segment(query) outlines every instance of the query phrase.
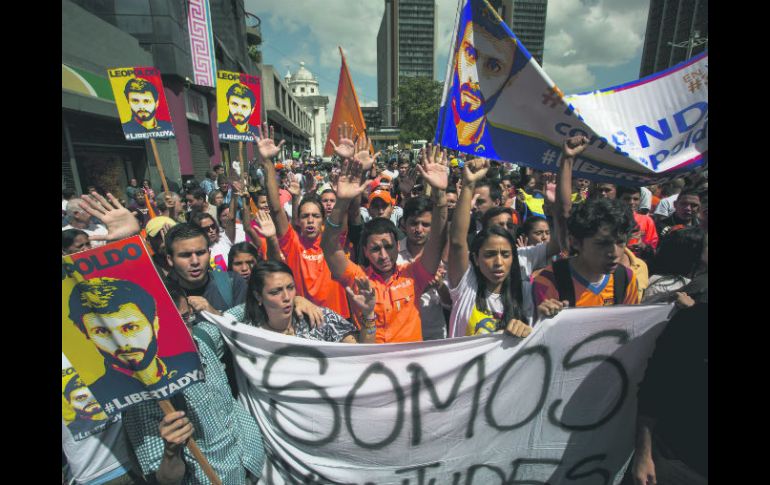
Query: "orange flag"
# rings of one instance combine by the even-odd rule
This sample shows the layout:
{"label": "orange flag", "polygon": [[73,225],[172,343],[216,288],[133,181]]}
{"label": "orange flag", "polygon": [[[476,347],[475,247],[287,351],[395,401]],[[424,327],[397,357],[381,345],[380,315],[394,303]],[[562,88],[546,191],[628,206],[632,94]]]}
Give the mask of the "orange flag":
{"label": "orange flag", "polygon": [[145,191],[144,195],[150,218],[151,219],[156,217],[156,215],[153,209],[148,196],[146,192]]}
{"label": "orange flag", "polygon": [[335,144],[339,144],[338,128],[345,122],[352,125],[355,129],[357,134],[362,134],[366,129],[366,125],[360,107],[350,74],[348,70],[345,58],[340,46],[339,48],[342,62],[339,79],[338,88],[334,111],[332,118],[324,151],[324,156],[330,156],[335,152],[329,140],[333,140]]}

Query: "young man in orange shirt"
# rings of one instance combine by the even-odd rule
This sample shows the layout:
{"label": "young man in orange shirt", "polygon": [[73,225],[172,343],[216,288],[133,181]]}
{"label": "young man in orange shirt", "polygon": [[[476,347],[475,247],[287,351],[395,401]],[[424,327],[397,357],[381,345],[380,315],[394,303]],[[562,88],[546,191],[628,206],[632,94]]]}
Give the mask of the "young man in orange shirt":
{"label": "young man in orange shirt", "polygon": [[441,252],[446,240],[447,205],[445,193],[448,183],[447,161],[446,152],[435,154],[435,148],[428,144],[423,153],[423,163],[417,167],[424,180],[433,187],[432,228],[422,255],[413,262],[397,266],[398,243],[396,226],[389,219],[375,218],[365,224],[362,234],[363,253],[370,266],[365,269],[346,258],[343,248],[339,243],[339,234],[347,229],[348,205],[365,190],[367,182],[363,175],[371,166],[360,155],[368,159],[367,146],[358,146],[355,160],[345,159],[337,185],[337,203],[327,220],[321,246],[334,278],[343,285],[353,287],[357,277],[366,276],[376,292],[377,302],[375,307],[376,323],[376,343],[422,341],[421,320],[418,305],[423,292],[433,279],[440,263]]}
{"label": "young man in orange shirt", "polygon": [[[532,288],[534,303],[541,317],[551,317],[565,307],[585,307],[624,304],[638,304],[640,300],[637,281],[633,271],[621,264],[627,242],[636,226],[631,209],[622,202],[613,198],[591,199],[573,208],[570,200],[571,176],[574,159],[587,147],[588,137],[576,136],[565,141],[559,172],[559,179],[557,195],[557,217],[567,218],[568,239],[570,247],[576,252],[577,256],[553,263],[535,275]],[[542,303],[546,303],[543,309],[539,308]]]}
{"label": "young man in orange shirt", "polygon": [[275,131],[271,128],[269,133],[267,123],[263,124],[257,143],[260,163],[265,175],[265,183],[270,211],[277,230],[278,241],[286,263],[294,272],[297,295],[305,297],[314,304],[328,308],[346,318],[351,316],[345,289],[333,279],[320,245],[324,209],[319,199],[310,197],[304,199],[300,202],[298,210],[299,215],[298,222],[299,233],[292,227],[280,199],[275,167],[272,160],[279,152],[283,141],[276,146],[273,137]]}

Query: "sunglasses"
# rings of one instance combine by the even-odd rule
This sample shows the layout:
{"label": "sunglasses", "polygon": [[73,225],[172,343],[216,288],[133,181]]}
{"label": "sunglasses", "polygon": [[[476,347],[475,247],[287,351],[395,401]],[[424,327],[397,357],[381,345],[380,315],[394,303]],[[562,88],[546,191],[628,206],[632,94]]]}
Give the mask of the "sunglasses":
{"label": "sunglasses", "polygon": [[201,226],[201,230],[202,229],[207,232],[216,232],[217,230],[217,226],[213,224],[211,225],[205,226]]}

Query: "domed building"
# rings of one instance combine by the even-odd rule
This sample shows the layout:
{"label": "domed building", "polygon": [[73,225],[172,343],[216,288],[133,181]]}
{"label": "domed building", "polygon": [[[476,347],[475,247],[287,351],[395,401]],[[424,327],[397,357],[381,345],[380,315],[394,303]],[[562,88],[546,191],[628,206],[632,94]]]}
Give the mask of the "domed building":
{"label": "domed building", "polygon": [[285,81],[288,86],[292,94],[311,116],[312,120],[312,129],[311,150],[313,156],[322,156],[326,140],[327,131],[326,114],[329,98],[320,94],[318,82],[310,71],[305,68],[305,63],[300,61],[300,67],[293,75],[288,71],[285,77]]}

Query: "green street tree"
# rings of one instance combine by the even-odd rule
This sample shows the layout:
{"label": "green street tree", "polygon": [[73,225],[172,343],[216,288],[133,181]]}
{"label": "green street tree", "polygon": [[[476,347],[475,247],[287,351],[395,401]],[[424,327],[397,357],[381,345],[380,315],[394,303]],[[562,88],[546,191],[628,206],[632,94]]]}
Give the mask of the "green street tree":
{"label": "green street tree", "polygon": [[443,84],[426,77],[404,77],[399,80],[398,96],[396,100],[399,111],[399,121],[398,126],[400,130],[399,143],[406,143],[419,139],[432,140],[435,133],[439,107],[443,90]]}

